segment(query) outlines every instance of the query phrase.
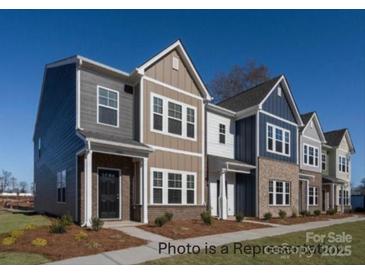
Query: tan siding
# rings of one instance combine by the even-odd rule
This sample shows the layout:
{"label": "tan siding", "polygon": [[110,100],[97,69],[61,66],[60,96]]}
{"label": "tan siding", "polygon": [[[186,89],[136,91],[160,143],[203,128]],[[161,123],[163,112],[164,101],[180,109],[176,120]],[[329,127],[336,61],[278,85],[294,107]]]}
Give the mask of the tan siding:
{"label": "tan siding", "polygon": [[[182,59],[179,54],[176,50],[174,50],[146,69],[145,75],[152,78],[165,83],[184,90],[196,95],[201,96],[201,94],[194,81],[187,69],[186,64],[184,64]],[[179,70],[174,70],[172,67],[172,58],[176,56],[179,60]]]}

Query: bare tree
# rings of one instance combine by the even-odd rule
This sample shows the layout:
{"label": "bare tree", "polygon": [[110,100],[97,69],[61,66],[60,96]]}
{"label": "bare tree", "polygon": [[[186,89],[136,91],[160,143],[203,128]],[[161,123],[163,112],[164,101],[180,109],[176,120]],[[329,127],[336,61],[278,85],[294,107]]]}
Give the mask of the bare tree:
{"label": "bare tree", "polygon": [[214,101],[217,102],[257,85],[269,79],[269,72],[268,68],[264,65],[257,65],[255,61],[249,61],[242,66],[238,65],[233,66],[228,73],[221,73],[217,75],[213,78],[208,86],[211,94],[214,98]]}
{"label": "bare tree", "polygon": [[12,173],[8,171],[4,170],[2,170],[2,187],[1,185],[2,192],[5,192],[9,186],[10,182],[10,179],[12,175]]}
{"label": "bare tree", "polygon": [[10,182],[11,192],[15,193],[13,192],[18,192],[17,184],[17,180],[13,175],[10,179]]}
{"label": "bare tree", "polygon": [[27,182],[23,181],[22,180],[19,184],[19,192],[22,193],[26,193],[27,191],[27,186],[28,186]]}

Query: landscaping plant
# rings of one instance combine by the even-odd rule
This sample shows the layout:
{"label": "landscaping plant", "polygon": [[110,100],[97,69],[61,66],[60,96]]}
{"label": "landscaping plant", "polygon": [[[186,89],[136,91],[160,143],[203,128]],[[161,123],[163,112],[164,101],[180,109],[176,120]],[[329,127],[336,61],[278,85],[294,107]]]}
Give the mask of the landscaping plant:
{"label": "landscaping plant", "polygon": [[332,215],[336,214],[336,210],[334,209],[331,209],[327,210],[326,214],[328,215]]}
{"label": "landscaping plant", "polygon": [[52,233],[61,234],[66,232],[66,227],[64,223],[60,220],[56,220],[58,221],[53,222],[50,226],[49,232]]}
{"label": "landscaping plant", "polygon": [[12,245],[16,242],[16,238],[12,237],[7,237],[2,240],[2,245],[6,245],[7,246]]}
{"label": "landscaping plant", "polygon": [[314,210],[314,214],[315,216],[319,216],[321,213],[321,211],[317,209],[318,210]]}
{"label": "landscaping plant", "polygon": [[168,221],[171,221],[173,218],[173,213],[169,212],[167,212],[166,211],[165,216]]}
{"label": "landscaping plant", "polygon": [[204,223],[208,225],[211,225],[212,223],[212,217],[210,211],[205,211],[201,213],[201,218]]}
{"label": "landscaping plant", "polygon": [[14,230],[10,232],[9,237],[11,237],[16,239],[22,236],[23,236],[24,232],[23,230]]}
{"label": "landscaping plant", "polygon": [[168,222],[168,220],[166,216],[164,215],[162,216],[160,216],[155,219],[155,225],[159,227],[161,227]]}
{"label": "landscaping plant", "polygon": [[235,218],[236,216],[236,222],[242,222],[244,218],[243,214],[237,213],[239,214],[236,214]]}
{"label": "landscaping plant", "polygon": [[97,217],[93,217],[91,220],[92,224],[92,230],[97,231],[98,231],[103,227],[104,223],[101,219]]}
{"label": "landscaping plant", "polygon": [[264,220],[270,220],[272,218],[272,214],[269,212],[268,212],[264,214]]}
{"label": "landscaping plant", "polygon": [[304,210],[302,211],[301,212],[302,217],[309,216],[312,214],[308,211],[306,210]]}
{"label": "landscaping plant", "polygon": [[85,232],[81,230],[81,231],[75,234],[74,237],[75,240],[78,241],[84,240],[88,238],[88,234]]}
{"label": "landscaping plant", "polygon": [[42,247],[46,246],[48,243],[46,239],[41,238],[37,238],[33,240],[32,243],[33,246]]}
{"label": "landscaping plant", "polygon": [[285,211],[281,210],[279,212],[279,217],[282,219],[286,218],[287,214]]}
{"label": "landscaping plant", "polygon": [[27,230],[33,230],[37,227],[33,224],[28,224],[26,225],[25,225],[24,229]]}
{"label": "landscaping plant", "polygon": [[68,214],[66,214],[61,217],[61,222],[66,226],[68,226],[72,224],[73,222],[72,216]]}

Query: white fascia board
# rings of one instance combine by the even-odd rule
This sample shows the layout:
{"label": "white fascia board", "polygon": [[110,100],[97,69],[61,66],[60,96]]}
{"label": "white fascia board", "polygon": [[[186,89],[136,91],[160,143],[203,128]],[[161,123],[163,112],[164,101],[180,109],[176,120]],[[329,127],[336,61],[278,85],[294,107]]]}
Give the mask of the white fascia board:
{"label": "white fascia board", "polygon": [[256,105],[257,106],[253,106],[237,112],[236,113],[235,119],[237,120],[248,117],[254,115],[256,115],[258,112],[259,107]]}
{"label": "white fascia board", "polygon": [[235,117],[236,113],[237,112],[232,111],[227,109],[211,103],[207,103],[206,105],[207,107],[207,111],[213,111],[219,114],[224,115],[230,117]]}

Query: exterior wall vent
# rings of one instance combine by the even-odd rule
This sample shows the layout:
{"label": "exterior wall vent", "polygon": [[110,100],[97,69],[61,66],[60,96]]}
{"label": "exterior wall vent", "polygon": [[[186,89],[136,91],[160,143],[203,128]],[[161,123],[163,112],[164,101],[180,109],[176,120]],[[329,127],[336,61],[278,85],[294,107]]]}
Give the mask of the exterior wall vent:
{"label": "exterior wall vent", "polygon": [[179,70],[179,59],[177,57],[173,57],[172,60],[172,66],[174,70]]}
{"label": "exterior wall vent", "polygon": [[126,93],[133,94],[133,87],[130,85],[125,85],[124,88],[124,90]]}

